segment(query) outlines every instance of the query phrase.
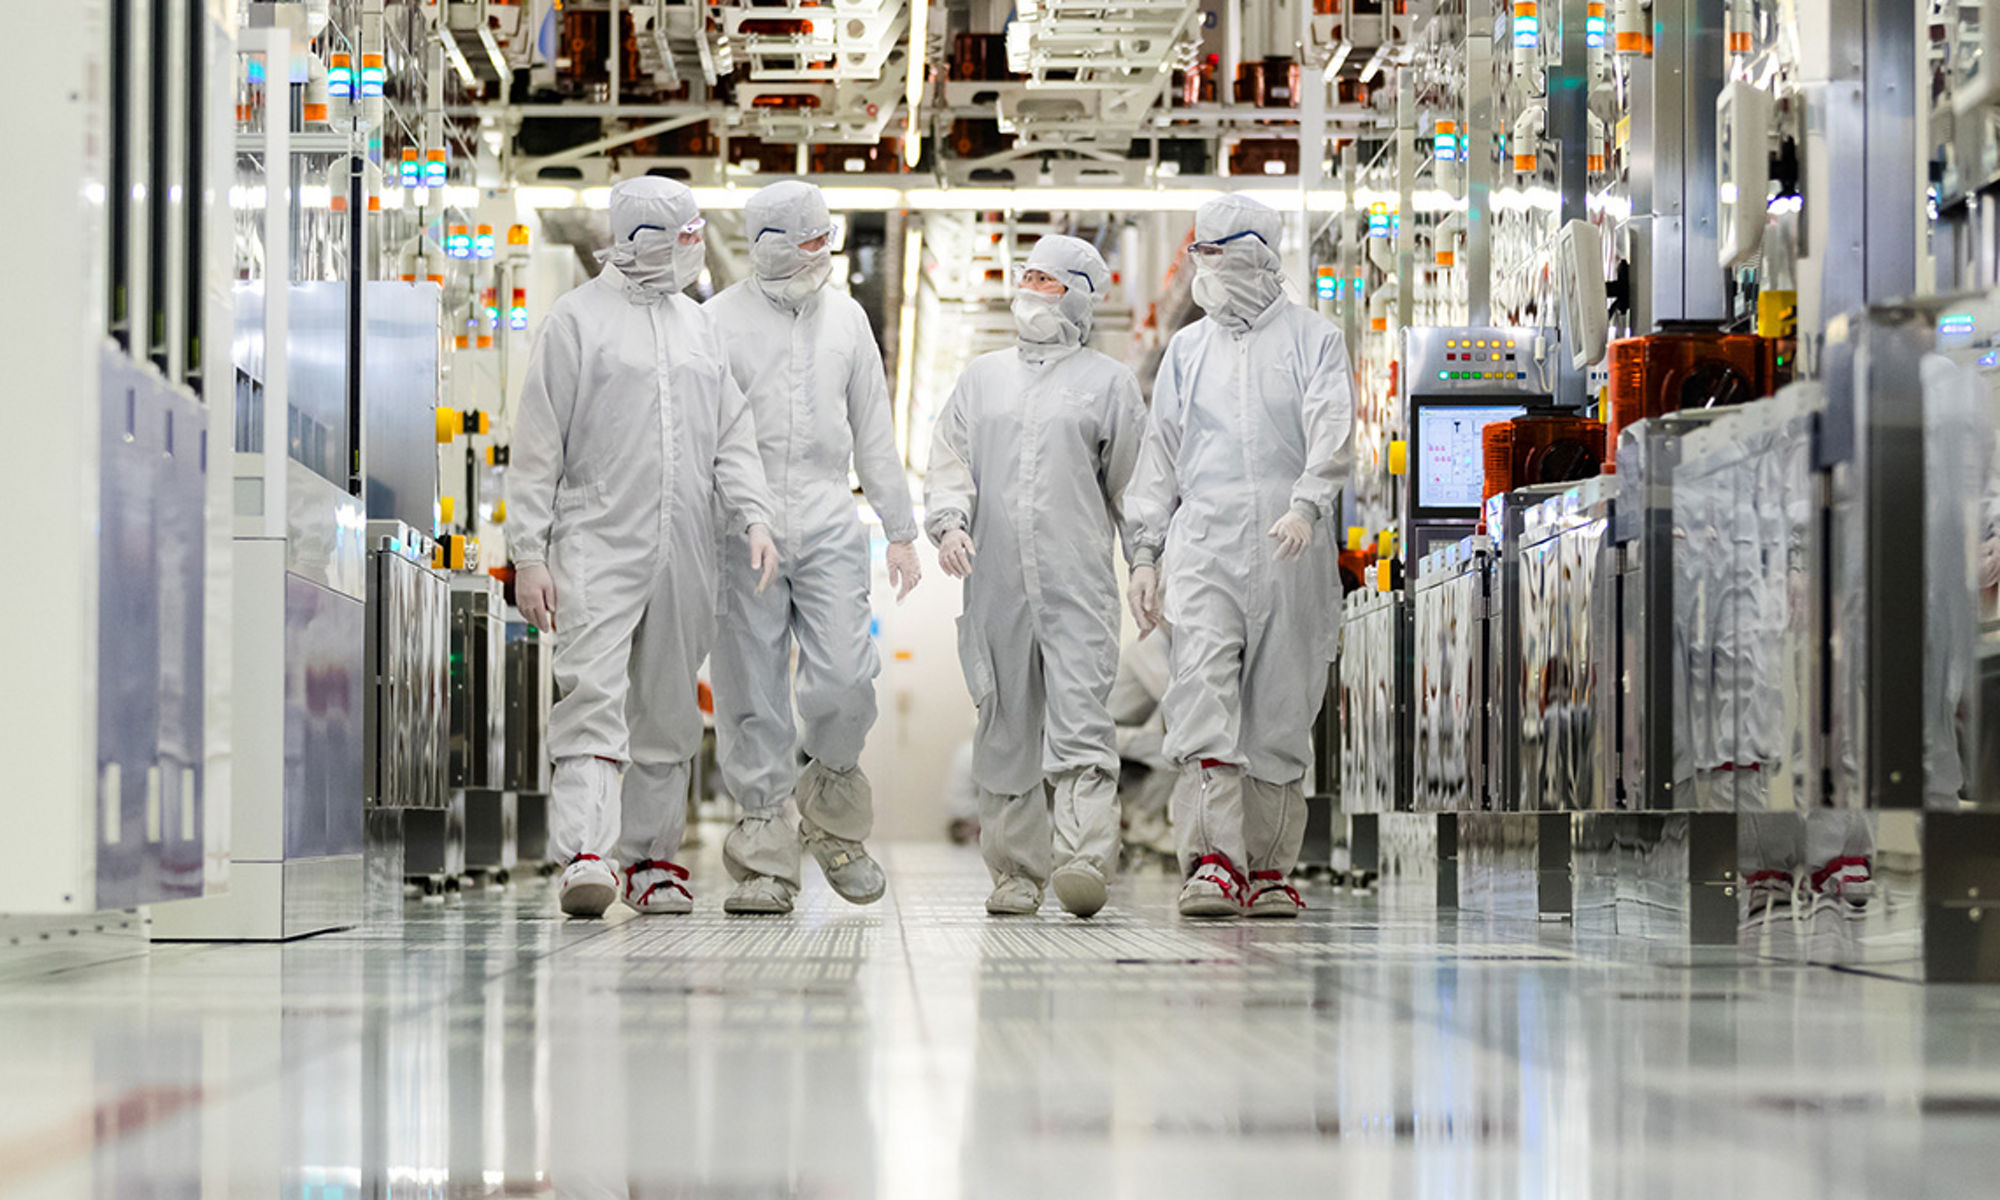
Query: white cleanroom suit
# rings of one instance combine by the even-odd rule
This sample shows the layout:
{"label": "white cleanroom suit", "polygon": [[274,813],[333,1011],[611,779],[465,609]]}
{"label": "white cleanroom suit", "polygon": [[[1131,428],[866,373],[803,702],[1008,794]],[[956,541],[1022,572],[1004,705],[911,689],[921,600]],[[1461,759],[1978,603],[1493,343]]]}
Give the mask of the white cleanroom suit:
{"label": "white cleanroom suit", "polygon": [[1334,538],[1312,535],[1333,514],[1350,465],[1354,402],[1351,366],[1336,327],[1282,295],[1277,248],[1282,229],[1278,214],[1250,197],[1232,195],[1209,201],[1196,213],[1194,293],[1207,315],[1173,336],[1159,367],[1145,445],[1125,502],[1135,539],[1133,606],[1143,628],[1162,615],[1172,630],[1172,674],[1164,700],[1165,753],[1184,768],[1173,811],[1181,864],[1201,902],[1181,907],[1192,915],[1229,915],[1268,889],[1271,916],[1297,911],[1283,881],[1297,861],[1306,816],[1301,781],[1311,761],[1310,731],[1321,705],[1336,648],[1341,594]]}
{"label": "white cleanroom suit", "polygon": [[[1018,345],[977,359],[966,369],[937,421],[926,484],[927,526],[948,568],[977,554],[966,580],[959,634],[961,665],[979,713],[972,773],[981,793],[981,844],[997,886],[990,912],[1033,912],[1053,872],[1059,895],[1072,912],[1094,911],[1117,862],[1116,733],[1106,705],[1117,663],[1120,624],[1113,539],[1120,526],[1120,498],[1135,462],[1145,414],[1136,379],[1121,363],[1086,347],[1093,301],[1109,285],[1109,272],[1092,246],[1059,234],[1040,239],[1023,268],[1052,275],[1066,286],[1059,299],[1021,291],[1015,299]],[[1044,780],[1053,787],[1053,830]]]}
{"label": "white cleanroom suit", "polygon": [[716,555],[711,512],[718,500],[739,533],[757,527],[760,557],[768,553],[772,507],[747,402],[728,371],[722,343],[708,314],[681,293],[702,262],[672,239],[700,221],[689,189],[665,179],[643,178],[617,184],[610,204],[615,243],[599,276],[556,300],[539,331],[515,418],[509,479],[510,537],[522,607],[556,628],[554,672],[560,696],[550,717],[549,752],[555,764],[551,837],[553,852],[588,874],[622,862],[626,897],[646,911],[685,911],[685,872],[672,863],[684,833],[689,767],[703,736],[695,676],[713,638]]}
{"label": "white cleanroom suit", "polygon": [[[762,459],[775,502],[773,528],[785,562],[777,582],[762,594],[743,554],[725,553],[719,633],[712,666],[721,773],[742,814],[725,843],[725,864],[739,881],[761,883],[739,898],[742,911],[785,911],[800,885],[800,830],[840,895],[861,904],[880,897],[884,884],[880,870],[860,845],[873,827],[870,788],[857,763],[877,713],[874,683],[880,664],[871,630],[869,534],[857,513],[849,479],[851,464],[890,544],[891,572],[915,583],[917,527],[877,341],[863,308],[845,293],[826,285],[834,225],[819,189],[799,180],[764,187],[743,210],[754,273],[707,303],[723,338],[732,375],[752,403]],[[748,899],[767,880],[780,885],[761,905]],[[800,746],[812,762],[802,781],[796,756]],[[799,649],[796,682],[791,665],[794,641]],[[786,806],[796,798],[799,825]]]}

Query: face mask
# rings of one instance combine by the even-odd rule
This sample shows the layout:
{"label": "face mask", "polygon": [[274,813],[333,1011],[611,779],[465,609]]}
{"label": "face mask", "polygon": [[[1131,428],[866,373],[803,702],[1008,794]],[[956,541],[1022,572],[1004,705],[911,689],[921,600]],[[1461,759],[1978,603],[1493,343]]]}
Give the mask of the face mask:
{"label": "face mask", "polygon": [[675,285],[676,290],[684,289],[697,281],[705,265],[706,259],[705,241],[697,241],[690,245],[680,245],[677,238],[674,248],[674,262],[677,279]]}
{"label": "face mask", "polygon": [[1011,309],[1020,338],[1023,342],[1049,344],[1063,342],[1069,325],[1058,309],[1059,299],[1038,293],[1024,291],[1017,293],[1012,302]]}
{"label": "face mask", "polygon": [[[683,258],[677,236],[654,230],[642,230],[633,237],[600,254],[600,260],[616,267],[627,280],[642,287],[679,291],[695,278],[693,274],[683,275]],[[694,273],[698,274],[702,259],[698,256],[703,248],[697,244]]]}
{"label": "face mask", "polygon": [[760,285],[768,296],[784,304],[796,306],[823,286],[831,273],[831,249],[829,245],[809,252],[796,249],[779,238],[766,238],[759,241],[753,250],[753,263]]}
{"label": "face mask", "polygon": [[1228,305],[1230,295],[1227,284],[1214,269],[1198,267],[1191,289],[1192,298],[1205,312],[1213,315]]}

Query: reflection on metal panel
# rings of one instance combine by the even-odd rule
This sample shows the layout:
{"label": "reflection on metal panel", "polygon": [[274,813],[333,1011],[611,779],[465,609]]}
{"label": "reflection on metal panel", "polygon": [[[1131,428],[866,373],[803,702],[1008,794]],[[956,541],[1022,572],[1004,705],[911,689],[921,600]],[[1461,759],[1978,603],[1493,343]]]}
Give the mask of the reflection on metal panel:
{"label": "reflection on metal panel", "polygon": [[347,340],[348,285],[343,282],[304,282],[291,285],[286,343],[287,441],[290,457],[326,480],[346,489],[352,448],[349,442],[347,376],[349,360]]}
{"label": "reflection on metal panel", "polygon": [[105,353],[102,369],[97,689],[97,908],[115,908],[202,895],[205,851],[202,788],[204,757],[204,589],[206,558],[207,415],[198,404],[116,353]]}
{"label": "reflection on metal panel", "polygon": [[360,853],[362,846],[364,795],[363,769],[365,604],[288,573],[285,579],[285,676],[284,843],[286,859]]}
{"label": "reflection on metal panel", "polygon": [[552,646],[542,640],[539,632],[524,622],[514,621],[507,623],[505,652],[506,662],[505,694],[507,707],[504,723],[506,740],[505,789],[519,793],[547,794],[550,773],[546,749],[547,721],[553,701]]}
{"label": "reflection on metal panel", "polygon": [[1518,560],[1520,674],[1520,806],[1523,810],[1570,811],[1609,807],[1614,800],[1612,707],[1617,646],[1609,521],[1617,479],[1605,477],[1574,486],[1524,513]]}
{"label": "reflection on metal panel", "polygon": [[1747,407],[1683,438],[1673,491],[1673,770],[1675,807],[1710,812],[1787,809],[1818,804],[1821,790],[1820,739],[1824,641],[1821,603],[1823,506],[1820,480],[1812,464],[1812,442],[1822,398],[1812,385],[1793,385],[1777,397]]}
{"label": "reflection on metal panel", "polygon": [[395,520],[417,528],[430,528],[438,482],[435,424],[440,350],[440,290],[436,285],[381,281],[364,284],[365,311],[363,369],[365,408],[365,441],[366,507],[369,520]]}
{"label": "reflection on metal panel", "polygon": [[451,782],[454,787],[498,790],[503,786],[504,728],[504,604],[499,581],[485,574],[455,579],[451,584],[450,667],[450,744]]}
{"label": "reflection on metal panel", "polygon": [[389,522],[391,546],[374,554],[370,600],[368,657],[372,682],[369,712],[369,802],[372,807],[442,808],[448,800],[447,664],[450,593],[446,579],[407,553],[415,532]]}
{"label": "reflection on metal panel", "polygon": [[1404,617],[1402,594],[1361,591],[1347,598],[1342,628],[1340,688],[1343,717],[1341,758],[1343,811],[1385,813],[1399,808],[1399,773],[1407,768],[1402,728],[1404,690],[1399,651]]}
{"label": "reflection on metal panel", "polygon": [[1491,554],[1485,538],[1470,538],[1425,557],[1419,567],[1413,602],[1414,805],[1419,811],[1446,812],[1481,811],[1485,806],[1484,775],[1487,663],[1486,628],[1486,587]]}

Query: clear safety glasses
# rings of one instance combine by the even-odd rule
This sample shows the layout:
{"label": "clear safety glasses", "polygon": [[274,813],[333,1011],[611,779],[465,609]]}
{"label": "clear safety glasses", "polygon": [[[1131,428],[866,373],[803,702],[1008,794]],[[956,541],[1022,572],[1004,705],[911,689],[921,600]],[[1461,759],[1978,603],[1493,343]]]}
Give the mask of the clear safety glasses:
{"label": "clear safety glasses", "polygon": [[[682,245],[690,245],[699,244],[703,239],[703,232],[707,223],[705,219],[698,216],[680,228],[677,241]],[[649,231],[665,233],[665,229],[661,226],[646,224],[635,227],[632,235],[635,239],[640,233]]]}
{"label": "clear safety glasses", "polygon": [[1212,241],[1191,243],[1186,250],[1190,260],[1212,266],[1218,264],[1226,252],[1228,246],[1244,239],[1254,239],[1260,243],[1264,243],[1264,239],[1254,231],[1246,230],[1225,238]]}
{"label": "clear safety glasses", "polygon": [[760,241],[767,237],[787,239],[797,249],[808,252],[816,252],[823,248],[838,249],[839,231],[838,224],[808,229],[791,235],[777,228],[766,228],[759,231],[754,239]]}

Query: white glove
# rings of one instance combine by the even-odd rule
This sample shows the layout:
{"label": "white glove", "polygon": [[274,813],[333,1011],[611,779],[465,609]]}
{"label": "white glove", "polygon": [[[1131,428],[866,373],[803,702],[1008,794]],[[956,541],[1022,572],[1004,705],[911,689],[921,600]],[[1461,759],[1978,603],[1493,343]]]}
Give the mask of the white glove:
{"label": "white glove", "polygon": [[1157,569],[1149,564],[1132,568],[1128,590],[1128,602],[1142,640],[1157,628],[1164,624],[1160,603],[1160,589]]}
{"label": "white glove", "polygon": [[1289,511],[1272,526],[1267,535],[1277,543],[1274,553],[1275,561],[1290,561],[1299,558],[1311,543],[1313,533],[1312,524],[1295,511]]}
{"label": "white glove", "polygon": [[748,530],[750,564],[753,570],[759,572],[759,580],[756,591],[760,596],[775,579],[780,565],[779,552],[769,527],[761,523],[751,525]]}
{"label": "white glove", "polygon": [[940,563],[947,574],[955,579],[965,579],[971,571],[976,552],[972,538],[962,529],[954,529],[947,532],[940,541],[939,550]]}
{"label": "white glove", "polygon": [[890,542],[887,548],[885,557],[890,583],[898,588],[897,603],[901,603],[921,579],[921,566],[912,541]]}
{"label": "white glove", "polygon": [[557,604],[556,587],[551,573],[544,563],[517,566],[515,574],[515,588],[516,606],[531,625],[541,631],[556,632],[555,615]]}

